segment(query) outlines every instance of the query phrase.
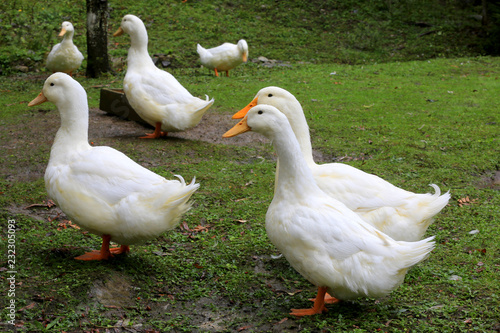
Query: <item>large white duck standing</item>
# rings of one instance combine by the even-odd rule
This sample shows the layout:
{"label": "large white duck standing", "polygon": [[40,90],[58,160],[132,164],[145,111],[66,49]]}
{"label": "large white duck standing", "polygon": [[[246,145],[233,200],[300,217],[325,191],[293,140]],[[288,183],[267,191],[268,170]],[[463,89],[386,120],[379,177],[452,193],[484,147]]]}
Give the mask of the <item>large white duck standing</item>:
{"label": "large white duck standing", "polygon": [[[28,104],[32,106],[48,101],[55,103],[61,118],[61,125],[55,137],[45,175],[45,185],[49,196],[72,221],[92,233],[101,236],[103,240],[101,250],[91,252],[75,258],[81,260],[96,260],[107,259],[113,255],[129,251],[129,245],[153,239],[162,233],[177,226],[181,217],[190,207],[189,199],[199,186],[195,181],[187,185],[182,177],[178,176],[179,180],[168,180],[139,165],[122,153],[112,148],[104,146],[93,147],[88,142],[88,108],[86,92],[79,83],[64,73],[54,73],[47,79],[39,96]],[[110,240],[122,245],[118,248],[109,249]]]}
{"label": "large white duck standing", "polygon": [[58,36],[63,38],[62,42],[54,45],[46,60],[46,67],[53,72],[63,72],[71,75],[73,71],[77,70],[80,66],[84,58],[82,54],[74,44],[73,42],[74,28],[71,22],[64,21],[61,30]]}
{"label": "large white duck standing", "polygon": [[[425,259],[434,246],[433,237],[415,242],[396,241],[367,223],[342,203],[323,192],[318,186],[302,153],[298,142],[285,115],[273,106],[259,105],[250,110],[244,119],[223,135],[229,137],[251,130],[260,133],[271,140],[279,158],[278,175],[274,196],[265,217],[266,232],[271,241],[281,252],[292,266],[305,278],[318,287],[318,294],[313,307],[309,309],[292,309],[291,315],[301,316],[310,315],[326,311],[325,298],[330,303],[362,297],[378,298],[387,294],[399,286],[403,282],[407,269]],[[328,297],[327,292],[335,297]]]}
{"label": "large white duck standing", "polygon": [[216,76],[219,76],[218,71],[225,71],[228,78],[229,74],[229,71],[242,63],[247,62],[248,56],[248,46],[246,40],[240,39],[237,44],[227,43],[223,43],[222,45],[209,49],[204,48],[199,44],[197,44],[197,51],[200,57],[200,62],[206,67],[214,70]]}
{"label": "large white duck standing", "polygon": [[169,132],[175,132],[187,130],[197,125],[201,120],[203,115],[213,103],[213,99],[209,100],[207,95],[206,100],[195,97],[177,81],[173,75],[156,67],[148,53],[148,37],[146,28],[142,20],[133,15],[125,15],[122,20],[120,28],[115,32],[113,36],[121,36],[124,32],[130,35],[131,43],[127,59],[128,66],[124,81],[124,91],[129,103],[144,121],[155,127],[155,132],[141,138],[158,138],[165,135]]}
{"label": "large white duck standing", "polygon": [[274,87],[268,87],[260,90],[252,102],[232,117],[237,119],[242,118],[253,106],[263,104],[272,105],[286,115],[296,136],[307,165],[311,170],[316,183],[323,191],[344,204],[367,222],[396,240],[413,241],[420,240],[433,220],[434,216],[446,206],[450,198],[449,192],[441,195],[438,185],[430,184],[435,190],[435,194],[417,194],[397,187],[377,176],[362,171],[354,167],[341,163],[316,164],[313,157],[308,124],[301,106],[297,99],[290,93],[282,88]]}

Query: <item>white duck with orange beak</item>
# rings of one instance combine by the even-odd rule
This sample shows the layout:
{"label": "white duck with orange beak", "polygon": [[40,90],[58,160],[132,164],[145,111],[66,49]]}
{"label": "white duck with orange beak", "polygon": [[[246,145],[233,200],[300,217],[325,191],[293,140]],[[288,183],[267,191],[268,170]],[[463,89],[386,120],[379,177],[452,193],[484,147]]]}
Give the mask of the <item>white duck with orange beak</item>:
{"label": "white duck with orange beak", "polygon": [[[75,80],[63,73],[54,73],[47,79],[41,94],[27,105],[32,106],[48,101],[54,102],[61,116],[61,124],[54,140],[44,178],[48,195],[73,222],[92,233],[102,237],[102,246],[100,251],[93,251],[75,258],[79,260],[101,260],[129,251],[129,245],[135,244],[156,238],[162,233],[177,226],[182,216],[190,207],[190,197],[199,187],[194,180],[188,185],[181,176],[177,176],[178,180],[169,180],[141,166],[121,152],[106,146],[91,146],[88,141],[88,132],[89,118],[87,96],[83,87]],[[110,241],[120,244],[119,248],[110,248]]]}
{"label": "white duck with orange beak", "polygon": [[221,45],[210,49],[205,49],[199,44],[197,44],[197,49],[202,65],[215,71],[215,75],[219,76],[218,71],[226,71],[226,76],[230,76],[228,71],[243,63],[246,63],[248,58],[248,44],[244,39],[240,39],[237,44],[227,43]]}
{"label": "white duck with orange beak", "polygon": [[48,56],[46,62],[46,67],[53,72],[63,72],[70,75],[80,67],[84,57],[73,42],[74,28],[71,22],[66,21],[62,23],[61,31],[58,36],[63,37],[62,41],[54,46]]}

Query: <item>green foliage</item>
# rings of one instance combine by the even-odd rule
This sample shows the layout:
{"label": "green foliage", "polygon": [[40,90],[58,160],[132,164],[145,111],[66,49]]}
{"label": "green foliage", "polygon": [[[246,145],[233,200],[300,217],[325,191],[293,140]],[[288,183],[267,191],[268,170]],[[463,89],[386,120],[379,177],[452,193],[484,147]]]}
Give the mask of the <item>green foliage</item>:
{"label": "green foliage", "polygon": [[[120,58],[125,58],[128,42],[127,36],[117,38],[110,36],[119,26],[122,17],[126,14],[135,14],[144,21],[148,29],[150,55],[161,53],[171,56],[173,67],[192,67],[199,66],[196,43],[211,48],[224,42],[235,42],[242,38],[247,40],[250,46],[250,58],[264,56],[268,58],[294,62],[335,63],[357,64],[372,60],[380,62],[474,55],[485,53],[483,46],[492,50],[491,45],[485,42],[480,21],[474,20],[472,16],[481,12],[481,8],[461,1],[436,2],[431,0],[419,1],[365,1],[361,0],[343,1],[281,2],[260,0],[242,1],[188,1],[184,3],[178,0],[148,1],[110,1],[108,28],[110,32],[108,52],[114,60],[116,70],[121,70]],[[2,31],[0,38],[0,66],[4,75],[13,72],[16,65],[25,65],[31,70],[44,70],[44,61],[52,46],[60,40],[57,36],[62,21],[69,20],[75,25],[75,43],[85,56],[86,44],[86,9],[82,1],[71,0],[57,1],[42,0],[34,2],[19,0],[0,3],[0,16]],[[488,36],[495,33],[491,30]]]}

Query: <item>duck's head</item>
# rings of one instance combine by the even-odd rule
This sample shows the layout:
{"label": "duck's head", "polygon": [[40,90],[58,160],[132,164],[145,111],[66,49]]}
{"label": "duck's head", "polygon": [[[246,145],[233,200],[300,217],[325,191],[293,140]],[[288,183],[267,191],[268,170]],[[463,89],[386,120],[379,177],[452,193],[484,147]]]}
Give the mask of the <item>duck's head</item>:
{"label": "duck's head", "polygon": [[146,30],[145,26],[142,20],[136,16],[131,14],[127,14],[129,15],[125,15],[122,19],[121,24],[117,31],[113,34],[114,37],[122,35],[123,33],[127,33],[128,35],[132,36],[136,34],[140,31],[142,30]]}
{"label": "duck's head", "polygon": [[28,104],[28,106],[35,106],[43,103],[47,101],[53,102],[58,108],[63,105],[73,103],[78,97],[83,95],[86,99],[86,94],[84,88],[75,80],[67,74],[61,72],[57,72],[48,77],[44,84],[42,91],[39,95]]}
{"label": "duck's head", "polygon": [[257,93],[255,97],[246,107],[242,109],[232,116],[233,119],[240,119],[244,117],[249,110],[255,106],[263,104],[270,105],[275,107],[285,114],[290,120],[292,115],[291,113],[298,107],[300,107],[300,104],[294,96],[286,90],[275,86],[271,86],[262,89]]}
{"label": "duck's head", "polygon": [[61,30],[58,36],[61,37],[65,35],[66,33],[71,34],[75,33],[74,32],[74,28],[71,22],[66,21],[62,23],[62,25]]}
{"label": "duck's head", "polygon": [[246,41],[242,39],[238,41],[237,46],[242,56],[243,62],[247,62],[248,58],[248,46]]}
{"label": "duck's head", "polygon": [[252,107],[241,121],[223,135],[224,138],[233,137],[248,131],[254,131],[272,139],[274,135],[273,134],[284,124],[288,123],[286,116],[276,108],[270,105],[260,104],[259,105]]}

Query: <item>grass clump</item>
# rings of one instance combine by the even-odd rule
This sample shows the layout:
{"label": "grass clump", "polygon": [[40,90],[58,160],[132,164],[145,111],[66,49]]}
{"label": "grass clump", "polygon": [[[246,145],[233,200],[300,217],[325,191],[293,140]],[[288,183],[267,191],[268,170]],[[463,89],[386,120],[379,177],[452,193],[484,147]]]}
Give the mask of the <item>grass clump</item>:
{"label": "grass clump", "polygon": [[[18,328],[25,331],[51,329],[71,331],[124,327],[165,331],[232,331],[244,328],[255,331],[376,331],[477,331],[494,332],[498,324],[498,231],[495,222],[499,219],[498,168],[498,107],[495,96],[500,65],[497,58],[463,58],[362,65],[298,64],[289,68],[249,66],[239,69],[234,78],[205,77],[202,71],[178,69],[172,73],[190,89],[210,92],[217,102],[205,117],[221,115],[227,117],[250,101],[261,87],[278,85],[294,93],[303,105],[310,128],[317,162],[342,162],[381,176],[397,186],[416,192],[430,192],[429,183],[437,183],[443,191],[451,190],[452,198],[426,235],[435,235],[437,246],[428,259],[411,270],[400,288],[380,300],[363,299],[331,307],[329,313],[311,318],[296,319],[287,315],[290,308],[306,307],[315,289],[290,267],[268,240],[264,229],[264,215],[273,196],[275,157],[272,147],[265,141],[235,146],[230,138],[222,144],[215,140],[229,128],[201,123],[214,137],[196,141],[171,137],[154,141],[139,140],[134,136],[90,136],[95,144],[113,146],[154,171],[168,178],[181,173],[187,180],[195,176],[201,184],[191,211],[186,214],[179,228],[141,246],[133,246],[130,255],[99,263],[78,263],[71,258],[100,245],[100,238],[69,227],[63,229],[64,220],[52,207],[26,208],[47,201],[42,178],[58,116],[53,105],[47,104],[44,111],[28,109],[24,103],[38,94],[43,80],[15,79],[1,101],[10,108],[1,118],[2,130],[2,220],[17,220],[17,278],[21,283],[16,291]],[[76,77],[87,89],[92,107],[97,106],[96,80]],[[100,85],[113,85],[118,78],[100,79]],[[4,226],[2,238],[6,239],[7,231]]]}

